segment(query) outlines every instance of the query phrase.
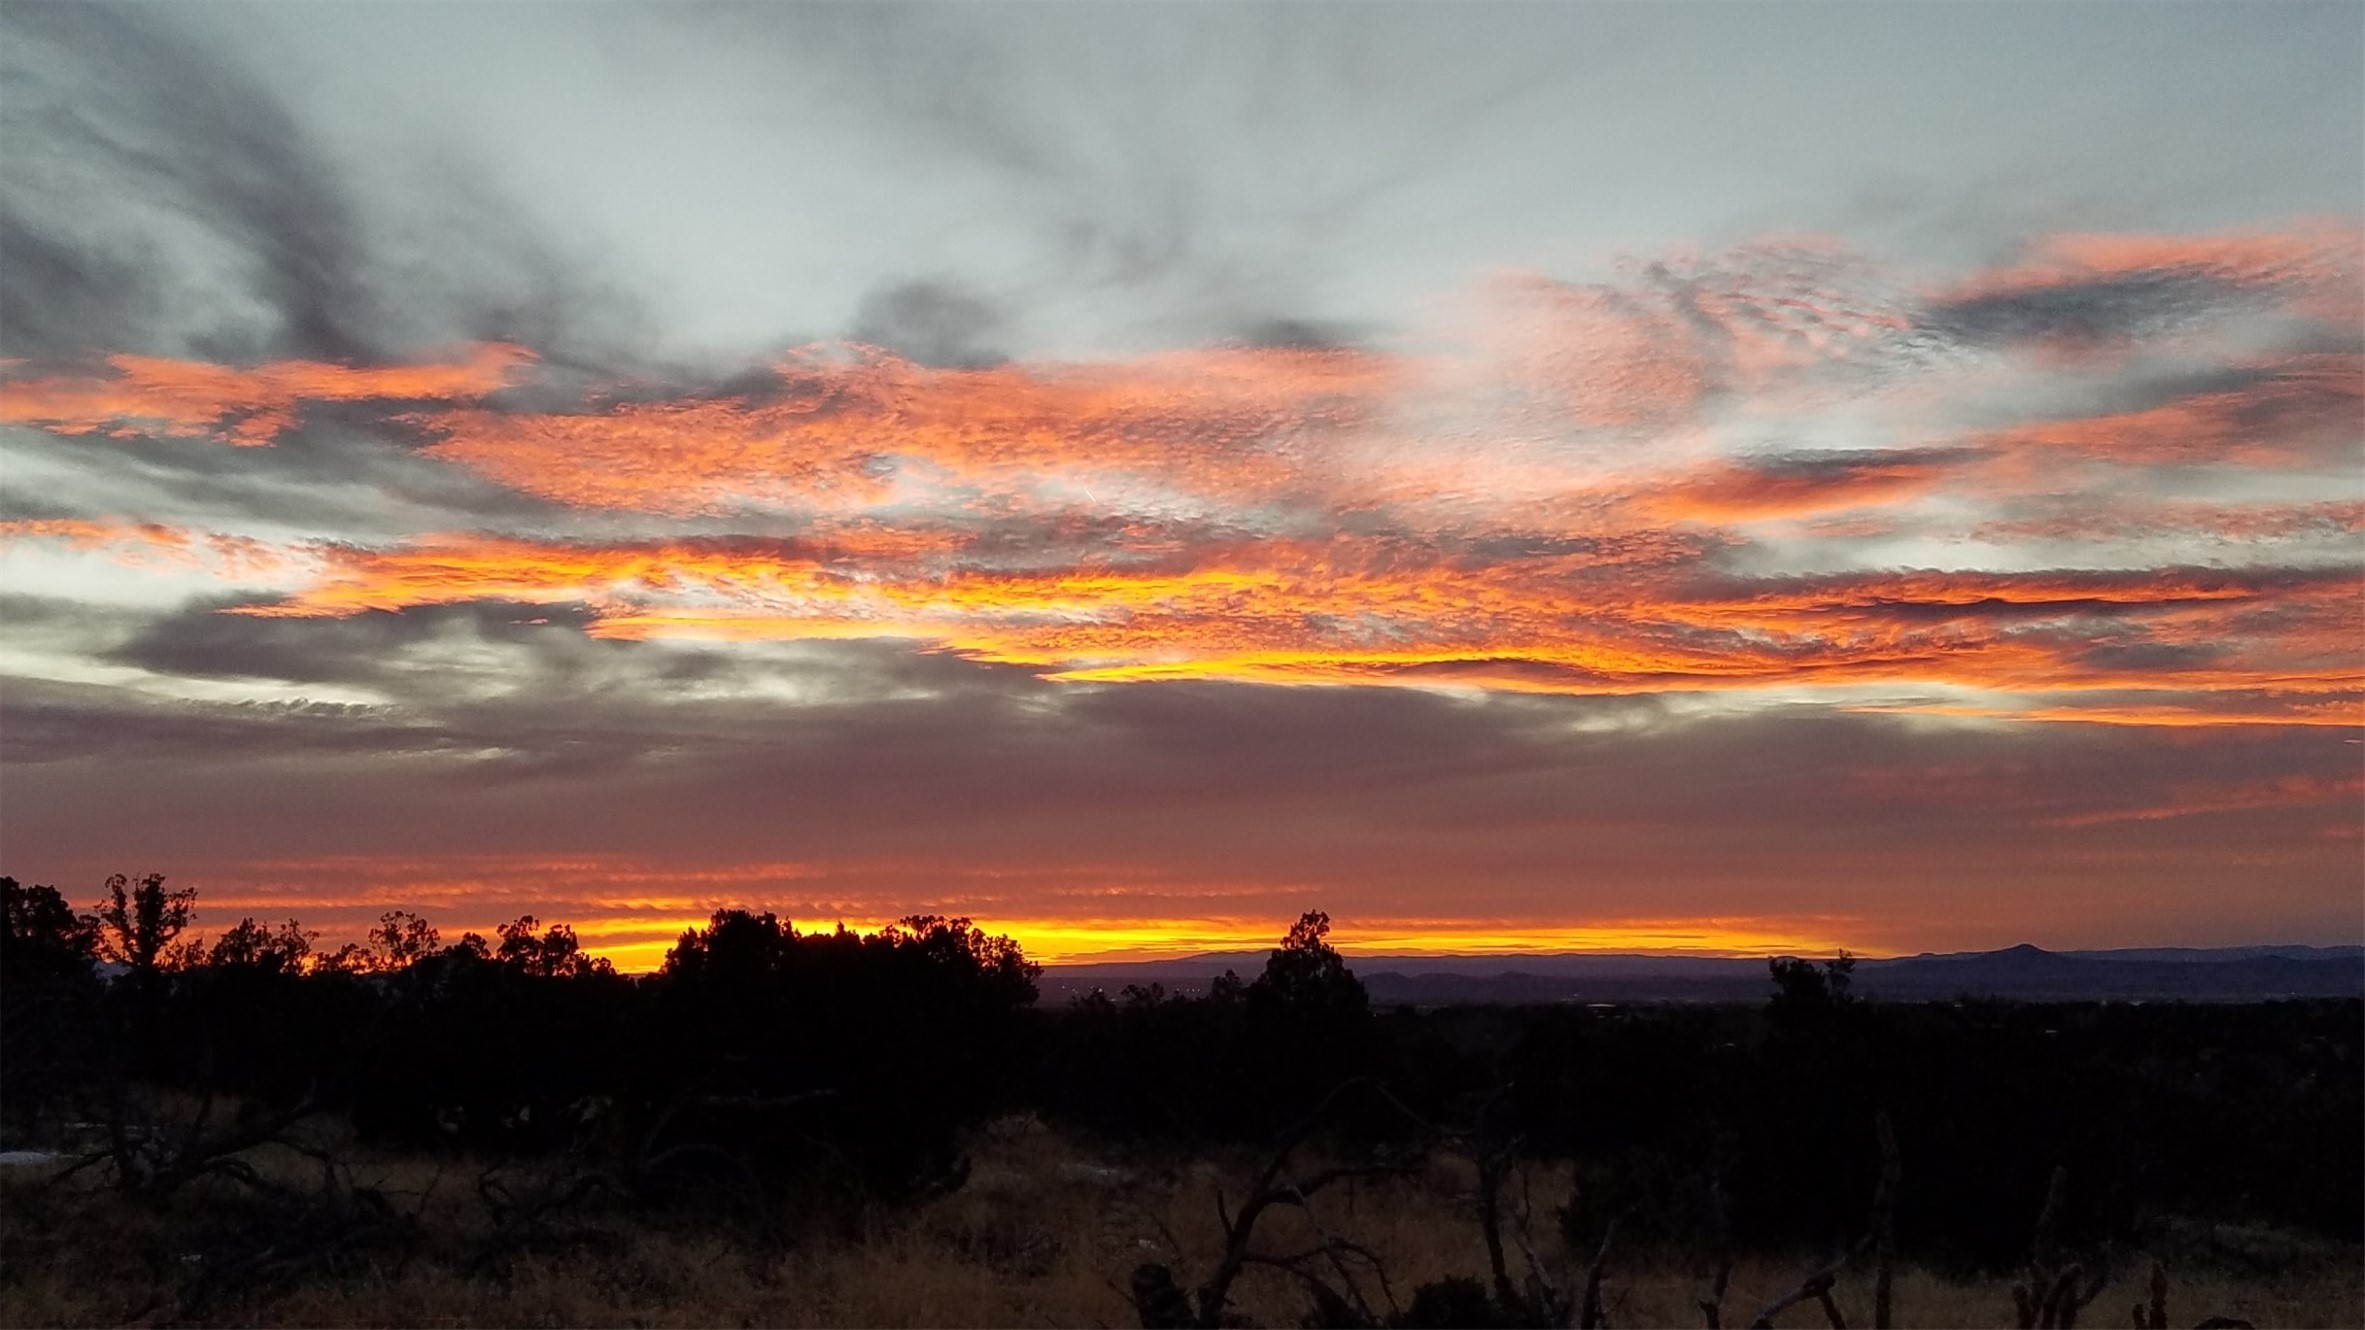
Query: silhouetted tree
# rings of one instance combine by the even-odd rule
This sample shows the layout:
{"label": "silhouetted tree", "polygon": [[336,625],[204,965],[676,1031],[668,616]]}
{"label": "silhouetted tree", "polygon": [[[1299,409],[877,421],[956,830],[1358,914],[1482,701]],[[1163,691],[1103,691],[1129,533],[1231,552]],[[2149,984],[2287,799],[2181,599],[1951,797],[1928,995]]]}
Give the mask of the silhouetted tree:
{"label": "silhouetted tree", "polygon": [[614,973],[611,961],[582,952],[578,938],[570,925],[556,923],[538,934],[539,920],[528,914],[499,927],[500,941],[493,957],[501,963],[532,977],[561,978]]}
{"label": "silhouetted tree", "polygon": [[745,910],[721,910],[713,915],[706,929],[687,929],[665,958],[660,973],[662,978],[684,985],[748,986],[765,983],[781,977],[790,965],[797,936],[793,925],[768,912],[759,915]]}
{"label": "silhouetted tree", "polygon": [[295,974],[303,968],[317,934],[304,929],[292,918],[275,930],[248,917],[222,935],[205,953],[205,964],[218,968],[243,967],[274,974]]}
{"label": "silhouetted tree", "polygon": [[1324,911],[1308,911],[1291,927],[1280,945],[1269,953],[1264,972],[1246,990],[1251,1001],[1298,1012],[1354,1015],[1368,1012],[1368,995],[1361,981],[1355,978],[1341,955],[1325,941],[1332,922]]}
{"label": "silhouetted tree", "polygon": [[369,937],[377,952],[379,967],[388,970],[405,970],[439,950],[440,934],[428,921],[414,913],[399,910],[383,913],[378,925],[370,931]]}
{"label": "silhouetted tree", "polygon": [[1233,1090],[1235,1130],[1261,1136],[1304,1113],[1341,1083],[1371,1071],[1372,1018],[1366,989],[1327,940],[1331,922],[1326,913],[1310,910],[1291,926],[1279,946],[1269,952],[1263,972],[1243,989],[1237,1047],[1229,1058],[1229,1073],[1245,1082]]}
{"label": "silhouetted tree", "polygon": [[659,1062],[644,1068],[644,1095],[686,1105],[665,1115],[655,1148],[729,1159],[751,1176],[855,1184],[870,1196],[911,1197],[959,1177],[958,1131],[1002,1105],[1018,1083],[1017,1039],[1036,996],[1036,968],[1008,938],[989,936],[965,919],[913,915],[870,935],[846,929],[804,934],[774,915],[727,909],[679,939],[656,982]]}
{"label": "silhouetted tree", "polygon": [[94,920],[77,915],[54,886],[22,886],[12,877],[0,877],[0,983],[26,988],[90,975],[98,928]]}
{"label": "silhouetted tree", "polygon": [[149,874],[135,883],[120,873],[106,879],[106,896],[91,915],[99,957],[124,966],[143,984],[151,984],[173,945],[188,926],[196,895],[195,889],[166,890],[163,874]]}
{"label": "silhouetted tree", "polygon": [[334,951],[315,952],[309,959],[309,968],[316,973],[358,975],[373,973],[381,968],[381,958],[375,950],[365,945],[350,942],[341,945]]}
{"label": "silhouetted tree", "polygon": [[123,874],[111,875],[105,883],[106,894],[91,916],[98,955],[102,959],[126,967],[131,982],[138,1057],[150,1072],[159,1064],[163,993],[162,976],[182,934],[187,930],[196,897],[194,889],[166,890],[164,874],[151,873],[134,883]]}
{"label": "silhouetted tree", "polygon": [[910,948],[957,982],[975,988],[973,996],[987,1006],[1020,1007],[1034,1002],[1040,966],[1028,961],[1018,943],[1006,936],[988,935],[966,918],[914,915],[880,931],[879,938],[889,946]]}
{"label": "silhouetted tree", "polygon": [[1769,960],[1769,972],[1776,989],[1771,1005],[1778,1011],[1804,1011],[1825,1009],[1852,1001],[1849,990],[1856,959],[1843,949],[1836,958],[1820,964],[1794,957],[1777,957]]}
{"label": "silhouetted tree", "polygon": [[1824,965],[1825,987],[1834,1002],[1846,1002],[1852,1000],[1849,991],[1856,962],[1854,956],[1842,949],[1835,958]]}
{"label": "silhouetted tree", "polygon": [[0,877],[0,1103],[5,1105],[7,1126],[28,1135],[36,1132],[49,1106],[74,1087],[80,1068],[101,1036],[95,1022],[96,978],[92,967],[96,925],[76,914],[54,886],[23,886],[11,877]]}

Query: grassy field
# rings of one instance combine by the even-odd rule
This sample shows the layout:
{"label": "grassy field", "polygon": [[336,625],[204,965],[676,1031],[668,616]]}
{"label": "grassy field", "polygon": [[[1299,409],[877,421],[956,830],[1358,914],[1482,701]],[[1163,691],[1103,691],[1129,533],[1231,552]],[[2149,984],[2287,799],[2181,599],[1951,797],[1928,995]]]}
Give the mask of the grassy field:
{"label": "grassy field", "polygon": [[[568,1197],[584,1174],[560,1165],[486,1172],[484,1161],[375,1157],[345,1141],[315,1137],[341,1167],[274,1145],[249,1156],[260,1182],[287,1189],[272,1203],[250,1183],[212,1177],[154,1203],[128,1201],[104,1189],[97,1170],[57,1183],[55,1166],[0,1168],[0,1320],[11,1326],[120,1324],[526,1326],[1128,1326],[1137,1324],[1125,1281],[1142,1261],[1166,1263],[1186,1287],[1203,1278],[1221,1251],[1215,1203],[1261,1162],[1247,1155],[1178,1161],[1089,1148],[1021,1119],[1000,1124],[979,1140],[966,1186],[910,1211],[800,1223],[778,1216],[730,1225],[630,1210],[595,1189],[534,1214],[536,1202]],[[2085,1325],[2127,1325],[2157,1256],[2170,1269],[2169,1324],[2227,1315],[2263,1326],[2365,1325],[2365,1252],[2276,1233],[2192,1226],[2177,1250],[2121,1256],[2121,1275],[2085,1312]],[[1319,1221],[1379,1253],[1397,1299],[1421,1282],[1488,1268],[1463,1176],[1440,1164],[1424,1176],[1369,1181],[1323,1193]],[[1670,1253],[1613,1252],[1603,1305],[1613,1326],[1700,1325],[1701,1268]],[[1897,1321],[1910,1326],[2014,1325],[2010,1277],[1966,1284],[1908,1267],[1897,1280]],[[1733,1269],[1724,1322],[1745,1325],[1759,1306],[1795,1285],[1820,1254],[1739,1261]],[[1254,1325],[1298,1325],[1307,1301],[1282,1274],[1252,1269],[1237,1287],[1234,1307]],[[1578,1285],[1591,1254],[1566,1250],[1543,1199],[1566,1196],[1565,1178],[1535,1176],[1534,1247],[1562,1287]],[[1850,1325],[1871,1325],[1870,1274],[1851,1270],[1835,1292]],[[1259,1236],[1277,1250],[1313,1240],[1303,1218],[1278,1211]],[[1785,1313],[1781,1325],[1823,1325],[1812,1302]],[[1384,1309],[1388,1291],[1367,1280],[1372,1299]]]}

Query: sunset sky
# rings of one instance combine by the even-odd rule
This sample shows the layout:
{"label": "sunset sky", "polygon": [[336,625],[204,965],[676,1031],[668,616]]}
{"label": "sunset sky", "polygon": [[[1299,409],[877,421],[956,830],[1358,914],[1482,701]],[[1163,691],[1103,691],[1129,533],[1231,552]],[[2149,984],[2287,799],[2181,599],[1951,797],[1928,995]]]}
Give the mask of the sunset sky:
{"label": "sunset sky", "polygon": [[2365,9],[2355,4],[1070,6],[58,5],[7,3],[0,26],[0,870],[90,900],[107,874],[159,871],[201,892],[200,928],[290,914],[340,940],[391,907],[423,911],[450,936],[531,911],[636,968],[718,905],[760,905],[807,925],[965,914],[1051,960],[1260,945],[1318,906],[1347,950],[1924,950],[2365,940]]}

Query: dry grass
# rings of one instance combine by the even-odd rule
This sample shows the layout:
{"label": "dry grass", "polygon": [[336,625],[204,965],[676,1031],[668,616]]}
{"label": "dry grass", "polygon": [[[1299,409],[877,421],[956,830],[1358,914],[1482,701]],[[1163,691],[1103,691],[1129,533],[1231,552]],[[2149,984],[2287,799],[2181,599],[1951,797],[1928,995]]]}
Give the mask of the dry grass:
{"label": "dry grass", "polygon": [[[156,1207],[131,1205],[81,1182],[48,1188],[42,1169],[0,1169],[0,1321],[12,1326],[137,1324],[513,1326],[1130,1326],[1136,1319],[1121,1285],[1140,1261],[1168,1263],[1188,1285],[1216,1259],[1215,1191],[1254,1171],[1249,1155],[1178,1161],[1083,1149],[1025,1121],[1012,1121],[982,1139],[968,1186],[914,1212],[811,1233],[783,1247],[594,1203],[565,1213],[530,1243],[494,1251],[491,1220],[474,1187],[482,1165],[371,1157],[340,1141],[358,1183],[383,1189],[400,1213],[418,1215],[415,1243],[362,1248],[333,1272],[312,1268],[218,1295],[191,1315],[182,1299],[249,1204],[235,1184],[198,1184]],[[1322,1221],[1383,1253],[1398,1297],[1422,1281],[1485,1270],[1479,1236],[1449,1168],[1423,1178],[1366,1182],[1323,1195]],[[2287,1240],[2273,1273],[2243,1277],[2172,1268],[2171,1324],[2227,1314],[2265,1326],[2365,1325],[2365,1275],[2357,1249]],[[1603,1300],[1614,1325],[1697,1325],[1698,1271],[1614,1256]],[[1899,1323],[1922,1326],[2009,1325],[2013,1316],[2008,1281],[1963,1286],[1908,1268],[1896,1284]],[[1743,1262],[1735,1268],[1725,1320],[1740,1325],[1813,1262]],[[1272,1272],[1251,1272],[1235,1290],[1238,1309],[1257,1324],[1296,1325],[1304,1298]],[[2146,1266],[2107,1290],[2083,1319],[2091,1326],[2121,1325],[2142,1296]],[[1549,1219],[1538,1215],[1536,1245],[1571,1284],[1584,1259],[1563,1249]],[[316,1179],[318,1166],[292,1153],[262,1151],[257,1165],[295,1185]],[[1870,1324],[1870,1276],[1852,1273],[1837,1292],[1851,1325]],[[1265,1237],[1279,1246],[1310,1236],[1294,1216],[1279,1215]],[[1821,1322],[1811,1304],[1786,1314],[1790,1326]],[[1538,1198],[1565,1193],[1539,1177]]]}

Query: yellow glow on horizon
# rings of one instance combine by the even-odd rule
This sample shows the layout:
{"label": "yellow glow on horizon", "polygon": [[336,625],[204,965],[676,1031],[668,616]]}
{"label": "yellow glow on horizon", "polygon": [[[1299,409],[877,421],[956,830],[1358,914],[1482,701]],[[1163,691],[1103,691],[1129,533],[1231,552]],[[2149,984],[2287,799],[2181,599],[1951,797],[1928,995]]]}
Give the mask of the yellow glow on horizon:
{"label": "yellow glow on horizon", "polygon": [[[1581,952],[1719,956],[1758,956],[1783,953],[1833,954],[1847,945],[1832,930],[1846,921],[1703,918],[1525,925],[1499,920],[1384,920],[1336,925],[1329,938],[1345,955],[1513,956]],[[987,934],[1006,934],[1019,942],[1030,960],[1049,965],[1182,959],[1207,952],[1260,951],[1276,946],[1289,920],[1257,919],[980,919],[973,922]],[[586,948],[608,958],[622,972],[656,971],[684,931],[708,922],[701,916],[668,921],[634,918],[575,923]],[[801,932],[828,932],[840,921],[799,921]],[[892,921],[845,921],[846,927],[868,933]]]}

